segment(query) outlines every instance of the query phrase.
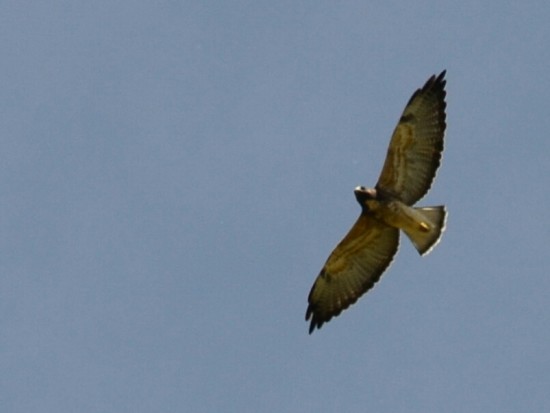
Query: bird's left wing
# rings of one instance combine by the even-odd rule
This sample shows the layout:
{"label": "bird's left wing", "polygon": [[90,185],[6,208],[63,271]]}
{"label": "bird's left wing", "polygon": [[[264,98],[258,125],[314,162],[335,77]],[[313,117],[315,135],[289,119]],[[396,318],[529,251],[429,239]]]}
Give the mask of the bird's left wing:
{"label": "bird's left wing", "polygon": [[393,133],[389,146],[386,159],[376,187],[380,194],[386,194],[399,199],[408,205],[412,205],[425,195],[430,187],[440,163],[443,146],[444,131],[446,127],[445,77],[445,70],[438,76],[432,76],[423,87],[415,92],[410,99]]}
{"label": "bird's left wing", "polygon": [[319,328],[333,317],[338,315],[352,304],[367,291],[371,289],[391,262],[398,248],[399,238],[399,230],[385,224],[366,214],[362,213],[352,228],[330,255],[312,287],[308,299],[309,304],[306,314],[306,321],[311,318],[309,331],[310,335],[315,328]]}

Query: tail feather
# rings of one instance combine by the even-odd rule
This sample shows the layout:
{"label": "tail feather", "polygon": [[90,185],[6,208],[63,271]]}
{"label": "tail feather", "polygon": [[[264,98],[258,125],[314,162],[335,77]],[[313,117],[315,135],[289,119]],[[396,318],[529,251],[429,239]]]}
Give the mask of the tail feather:
{"label": "tail feather", "polygon": [[403,228],[403,230],[420,254],[424,255],[430,252],[437,244],[442,234],[445,229],[446,217],[447,214],[444,206],[437,206],[435,207],[415,207],[416,216],[421,219],[420,226],[413,228]]}

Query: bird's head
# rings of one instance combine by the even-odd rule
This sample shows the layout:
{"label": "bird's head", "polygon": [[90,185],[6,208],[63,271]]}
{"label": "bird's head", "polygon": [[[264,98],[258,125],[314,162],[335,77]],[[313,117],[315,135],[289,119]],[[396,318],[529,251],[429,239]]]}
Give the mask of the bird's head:
{"label": "bird's head", "polygon": [[362,186],[359,186],[355,188],[354,193],[358,202],[362,207],[366,207],[366,201],[368,200],[375,199],[377,196],[376,190],[371,188],[367,188]]}

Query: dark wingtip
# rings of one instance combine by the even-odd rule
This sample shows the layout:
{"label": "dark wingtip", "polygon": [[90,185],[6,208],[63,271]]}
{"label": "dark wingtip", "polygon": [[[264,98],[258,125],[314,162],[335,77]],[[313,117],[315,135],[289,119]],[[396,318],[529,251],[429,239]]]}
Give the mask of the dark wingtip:
{"label": "dark wingtip", "polygon": [[434,82],[437,86],[437,84],[441,85],[441,88],[444,89],[446,82],[445,75],[446,77],[446,70],[445,68],[437,77]]}
{"label": "dark wingtip", "polygon": [[311,321],[309,328],[309,333],[310,335],[314,332],[315,328],[320,329],[324,322],[316,320],[314,317]]}
{"label": "dark wingtip", "polygon": [[445,68],[436,78],[436,75],[432,75],[427,81],[422,89],[425,90],[431,87],[436,86],[440,86],[441,89],[444,89],[446,82],[445,77],[446,73],[446,69]]}
{"label": "dark wingtip", "polygon": [[310,304],[307,309],[305,319],[307,322],[311,317],[311,320],[309,328],[309,334],[311,335],[315,328],[321,328],[321,327],[324,322],[317,319],[313,306]]}
{"label": "dark wingtip", "polygon": [[430,89],[435,88],[437,91],[437,93],[443,93],[443,100],[446,95],[445,89],[446,83],[445,74],[446,76],[446,69],[436,76],[435,74],[431,76],[425,83],[422,88],[416,90],[410,98],[407,104],[410,104],[419,94],[427,92]]}

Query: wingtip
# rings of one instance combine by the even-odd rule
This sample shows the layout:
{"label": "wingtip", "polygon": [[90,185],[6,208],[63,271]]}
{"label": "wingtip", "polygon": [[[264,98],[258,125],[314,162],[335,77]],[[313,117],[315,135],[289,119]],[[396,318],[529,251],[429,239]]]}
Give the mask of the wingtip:
{"label": "wingtip", "polygon": [[430,77],[424,86],[423,90],[436,85],[441,85],[441,88],[444,89],[446,82],[445,75],[446,77],[446,69],[444,69],[444,70],[440,72],[440,74],[436,76],[435,74]]}
{"label": "wingtip", "polygon": [[323,321],[317,320],[314,317],[311,321],[308,331],[310,336],[316,329],[320,329],[324,323]]}
{"label": "wingtip", "polygon": [[440,93],[442,97],[443,103],[446,107],[445,99],[446,93],[445,89],[446,83],[445,74],[446,76],[446,69],[436,76],[435,74],[430,76],[423,86],[415,91],[410,98],[407,103],[408,106],[419,94],[426,93],[430,91],[436,91],[436,93]]}
{"label": "wingtip", "polygon": [[308,321],[311,319],[309,329],[309,334],[311,335],[313,331],[317,328],[317,329],[321,328],[323,322],[317,319],[316,315],[313,308],[311,304],[309,304],[307,309],[306,311],[305,320]]}

